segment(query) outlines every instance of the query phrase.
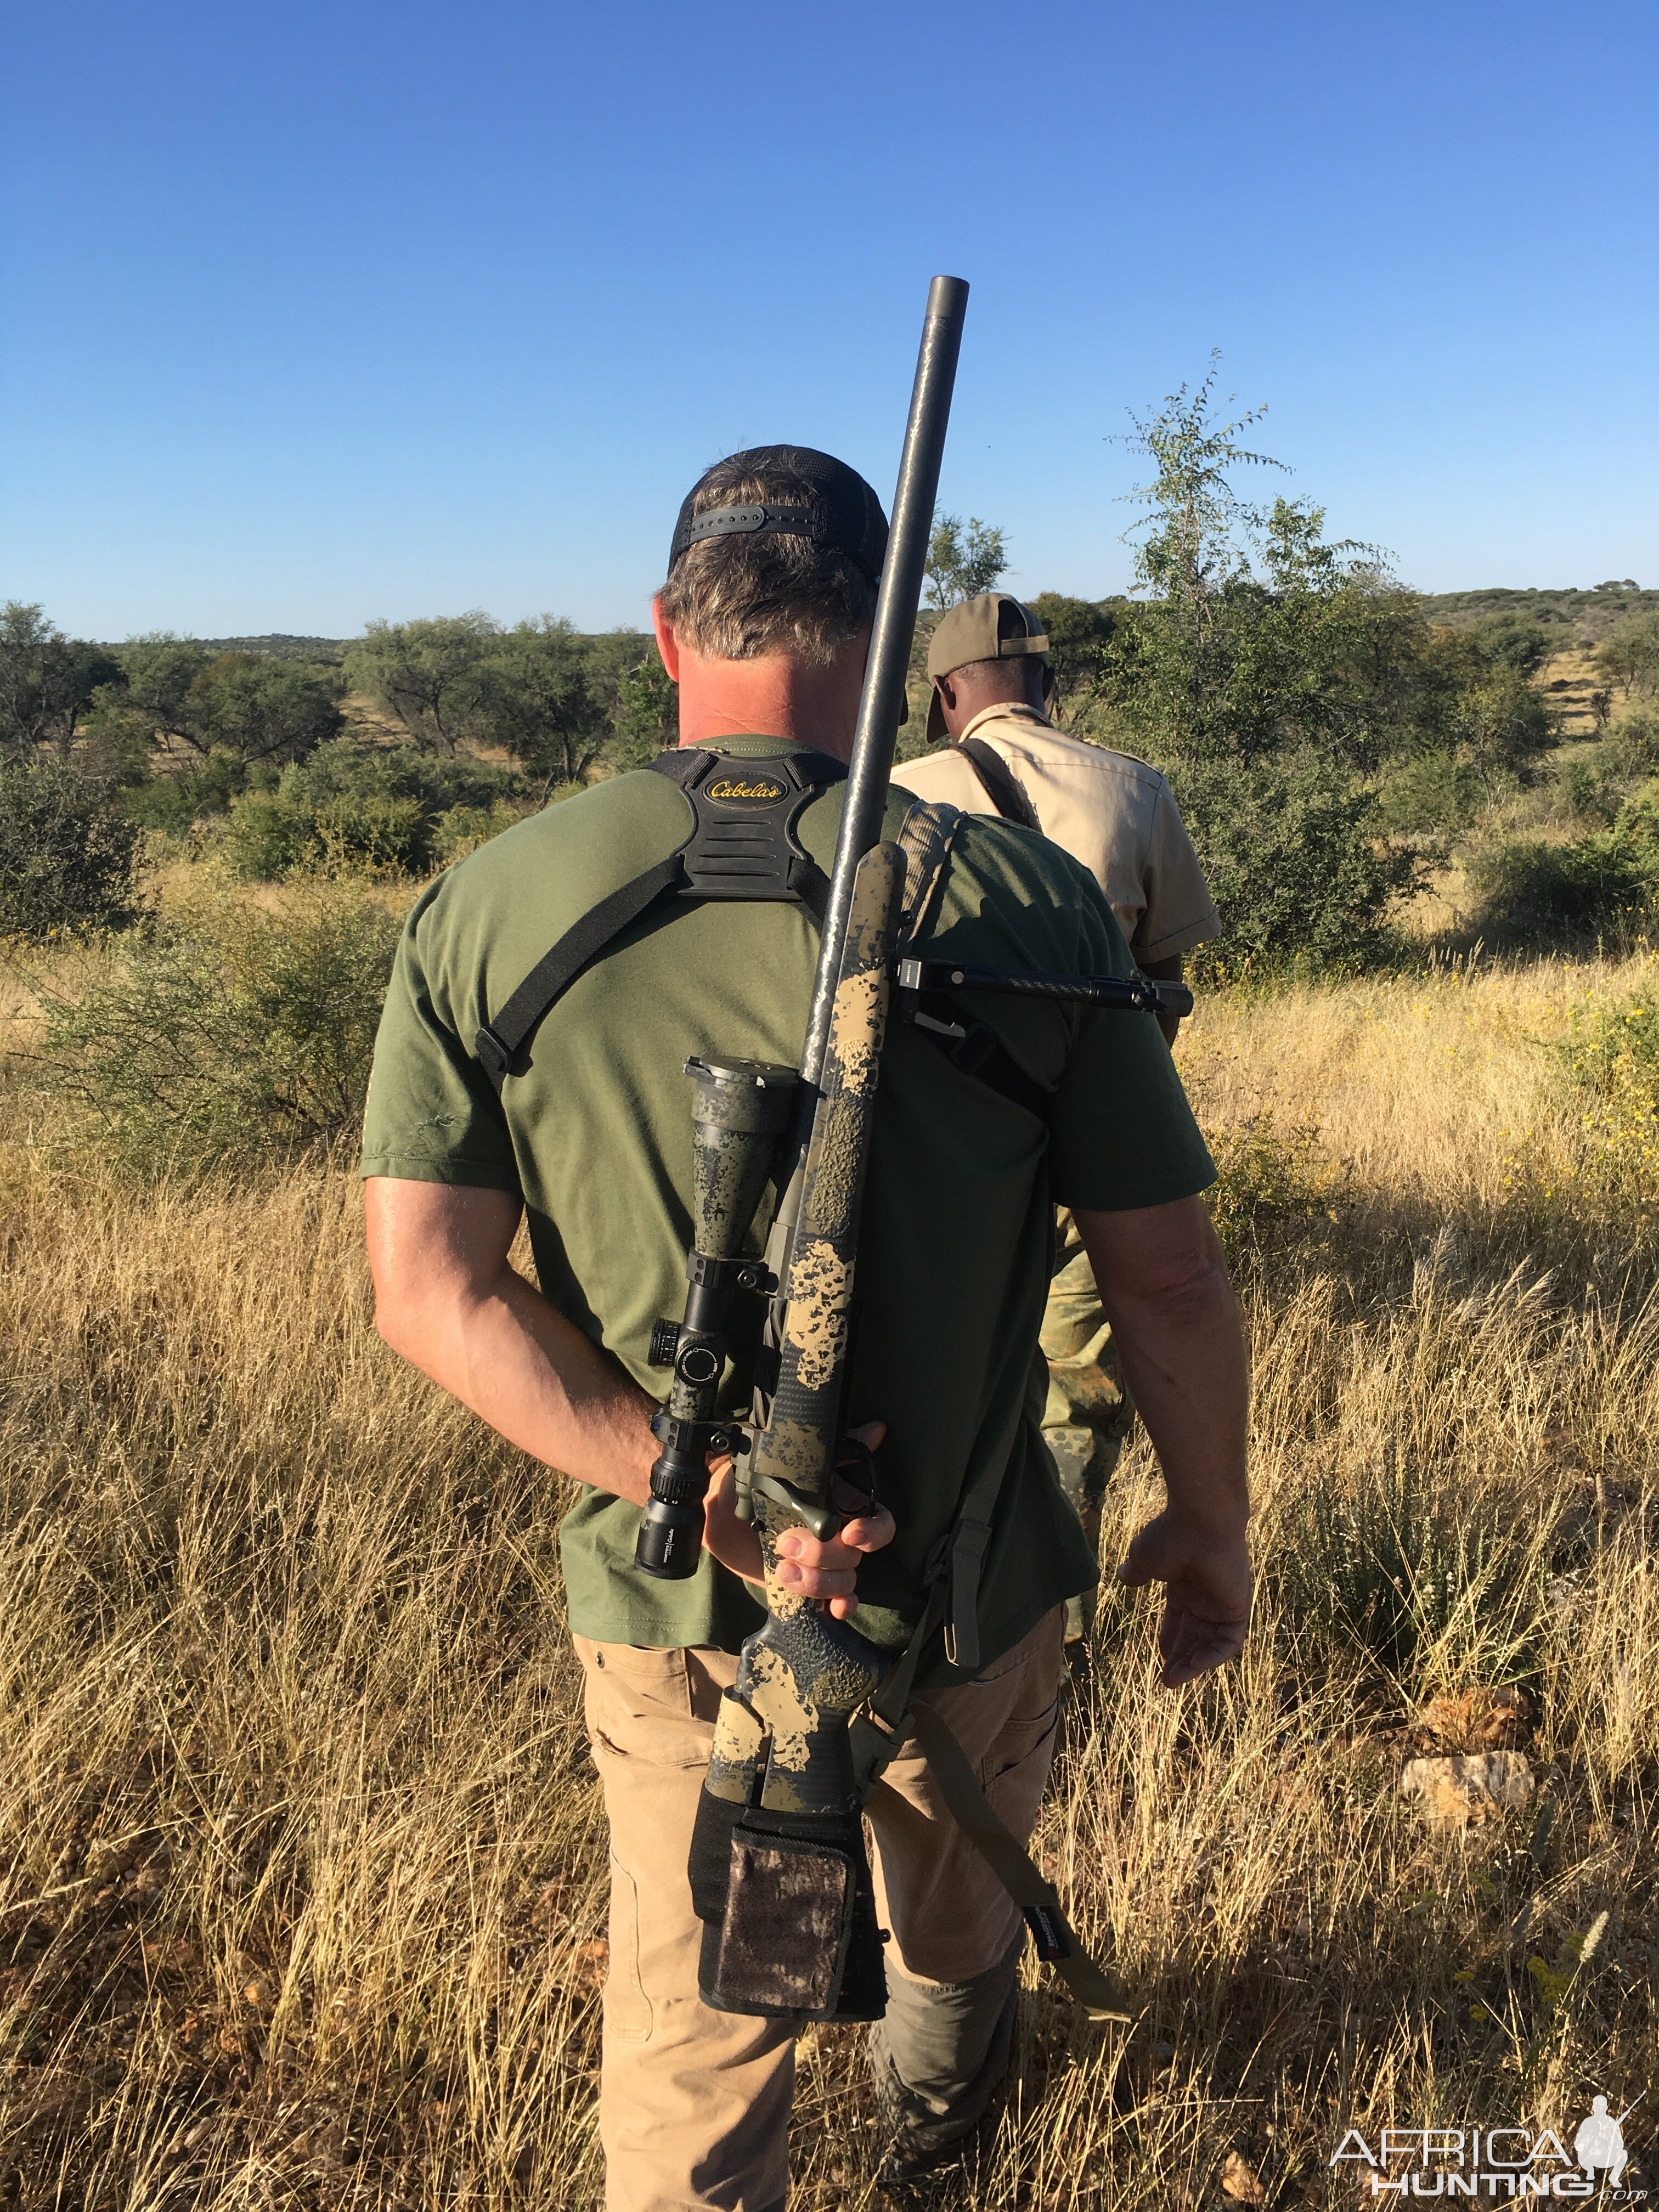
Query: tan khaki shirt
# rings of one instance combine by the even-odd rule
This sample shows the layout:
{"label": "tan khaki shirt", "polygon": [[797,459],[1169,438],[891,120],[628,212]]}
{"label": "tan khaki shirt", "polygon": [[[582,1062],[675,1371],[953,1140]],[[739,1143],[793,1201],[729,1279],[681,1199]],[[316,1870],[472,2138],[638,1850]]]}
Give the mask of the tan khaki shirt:
{"label": "tan khaki shirt", "polygon": [[[1066,735],[1028,705],[996,704],[976,716],[962,734],[992,744],[1026,793],[1045,836],[1082,863],[1102,885],[1136,960],[1160,962],[1179,955],[1219,934],[1220,924],[1198,860],[1164,776],[1139,759]],[[898,768],[894,781],[921,799],[951,803],[967,811],[988,815],[997,811],[972,765],[952,744]]]}

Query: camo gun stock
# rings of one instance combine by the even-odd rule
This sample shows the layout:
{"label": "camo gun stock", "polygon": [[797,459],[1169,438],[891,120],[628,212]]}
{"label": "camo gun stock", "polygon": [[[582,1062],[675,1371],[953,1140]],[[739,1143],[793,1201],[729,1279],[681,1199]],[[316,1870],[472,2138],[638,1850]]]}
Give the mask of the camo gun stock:
{"label": "camo gun stock", "polygon": [[[699,1980],[703,2000],[720,2010],[793,2021],[878,2018],[885,2008],[885,1984],[848,1727],[883,1679],[886,1656],[850,1626],[778,1581],[778,1541],[793,1528],[827,1537],[841,1524],[831,1501],[850,1361],[859,1225],[903,884],[903,855],[880,836],[969,289],[960,279],[936,277],[929,294],[798,1081],[783,1070],[694,1062],[698,1198],[686,1322],[677,1333],[672,1399],[655,1425],[663,1444],[637,1559],[647,1572],[685,1573],[695,1565],[708,1450],[735,1447],[742,1503],[761,1538],[768,1621],[744,1646],[734,1686],[723,1696],[689,1869],[694,1900],[704,1928]],[[769,1390],[758,1390],[749,1433],[723,1428],[714,1413],[731,1296],[757,1281],[741,1245],[769,1173],[783,1191],[757,1279],[772,1296],[767,1335],[776,1368]]]}

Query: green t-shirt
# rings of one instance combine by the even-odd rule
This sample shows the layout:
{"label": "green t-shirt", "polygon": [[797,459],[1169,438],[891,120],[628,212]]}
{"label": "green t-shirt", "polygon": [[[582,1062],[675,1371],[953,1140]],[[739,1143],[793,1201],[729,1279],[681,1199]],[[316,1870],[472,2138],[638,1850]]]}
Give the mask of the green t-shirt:
{"label": "green t-shirt", "polygon": [[[653,1321],[682,1313],[690,1226],[691,1087],[683,1066],[692,1054],[797,1063],[817,958],[817,928],[796,904],[660,901],[574,981],[535,1034],[526,1073],[507,1079],[500,1103],[472,1050],[476,1033],[563,933],[609,892],[669,855],[685,838],[688,801],[670,779],[642,771],[605,781],[523,822],[445,872],[416,902],[404,934],[379,1033],[366,1115],[362,1173],[521,1192],[543,1292],[659,1399],[667,1379],[647,1360]],[[1053,1205],[1112,1210],[1164,1203],[1201,1190],[1214,1175],[1157,1023],[1148,1017],[988,994],[963,1002],[1053,1098],[1045,1121],[955,1067],[906,1024],[889,1024],[856,1270],[860,1304],[848,1421],[885,1420],[878,1484],[898,1522],[896,1540],[860,1569],[860,1628],[883,1642],[899,1642],[924,1603],[926,1565],[963,1496],[1024,1401],[981,1580],[981,1662],[990,1662],[1097,1571],[1042,1440],[1037,1338],[1051,1267]],[[930,954],[994,969],[1123,974],[1132,965],[1116,922],[1093,878],[1054,845],[995,817],[967,816],[960,825],[927,942]],[[761,1616],[746,1585],[705,1556],[695,1578],[665,1583],[633,1570],[638,1508],[590,1488],[565,1516],[561,1546],[573,1630],[636,1645],[738,1644]],[[836,784],[808,806],[796,834],[827,872],[845,788]],[[750,759],[799,749],[770,738],[732,740],[723,750]],[[908,795],[890,798],[886,834],[896,836]]]}

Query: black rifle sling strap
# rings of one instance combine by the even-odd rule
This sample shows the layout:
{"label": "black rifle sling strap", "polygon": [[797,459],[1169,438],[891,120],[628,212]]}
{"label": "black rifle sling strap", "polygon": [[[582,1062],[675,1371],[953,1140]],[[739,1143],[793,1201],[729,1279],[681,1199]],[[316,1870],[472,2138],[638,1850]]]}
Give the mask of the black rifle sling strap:
{"label": "black rifle sling strap", "polygon": [[[992,1089],[1041,1120],[1046,1118],[1050,1095],[1018,1064],[988,1024],[963,1020],[943,994],[901,990],[896,995],[898,1015],[961,1073]],[[954,837],[963,817],[963,810],[944,802],[913,803],[897,837],[907,860],[906,887],[897,933],[899,957],[904,957],[931,924]]]}
{"label": "black rifle sling strap", "polygon": [[1000,816],[1041,834],[1041,825],[1032,803],[1007,764],[988,742],[970,737],[957,740],[957,750],[967,758]]}
{"label": "black rifle sling strap", "polygon": [[507,1075],[521,1072],[521,1055],[539,1024],[578,975],[659,899],[672,893],[690,898],[798,901],[820,924],[828,887],[822,872],[799,845],[794,833],[799,816],[820,790],[847,774],[844,765],[813,750],[749,762],[690,747],[665,754],[648,765],[681,787],[690,803],[691,821],[683,843],[665,860],[612,892],[565,932],[477,1034],[474,1050],[498,1093]]}
{"label": "black rifle sling strap", "polygon": [[1123,1993],[1076,1940],[1056,1892],[990,1804],[965,1752],[938,1712],[914,1695],[916,1677],[929,1647],[942,1631],[951,1663],[974,1673],[981,1664],[975,1607],[979,1572],[995,1505],[1009,1464],[1022,1408],[1018,1407],[962,1502],[956,1521],[933,1555],[927,1601],[915,1630],[866,1710],[851,1725],[854,1774],[866,1807],[881,1796],[884,1768],[910,1744],[919,1744],[952,1818],[981,1853],[1025,1919],[1043,1961],[1052,1965],[1080,2003],[1096,2021],[1128,2021]]}

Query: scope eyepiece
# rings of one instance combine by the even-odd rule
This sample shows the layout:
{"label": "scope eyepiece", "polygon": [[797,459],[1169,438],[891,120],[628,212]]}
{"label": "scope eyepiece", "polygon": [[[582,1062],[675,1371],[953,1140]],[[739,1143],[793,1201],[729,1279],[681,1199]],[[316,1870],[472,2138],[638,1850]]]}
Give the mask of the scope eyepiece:
{"label": "scope eyepiece", "polygon": [[687,1580],[696,1572],[702,1553],[704,1526],[702,1494],[707,1486],[707,1476],[695,1498],[676,1502],[655,1494],[656,1484],[653,1477],[653,1494],[645,1508],[637,1539],[635,1564],[638,1571],[659,1579]]}

